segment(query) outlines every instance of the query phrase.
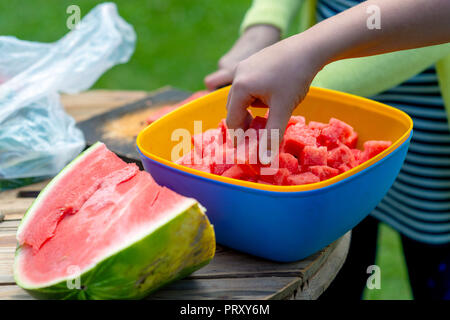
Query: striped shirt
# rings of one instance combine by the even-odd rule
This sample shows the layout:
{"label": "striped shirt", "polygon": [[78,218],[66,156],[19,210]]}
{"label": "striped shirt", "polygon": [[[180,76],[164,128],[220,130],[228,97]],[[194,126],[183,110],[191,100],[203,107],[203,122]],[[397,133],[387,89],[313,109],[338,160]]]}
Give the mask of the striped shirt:
{"label": "striped shirt", "polygon": [[[428,69],[397,86],[370,98],[397,108],[409,114],[414,122],[414,132],[405,162],[395,182],[384,198],[372,213],[374,217],[388,224],[403,234],[415,240],[432,244],[442,244],[450,242],[450,133],[443,100],[440,91],[435,66],[430,66]],[[318,0],[317,9],[317,22],[325,19],[362,2],[362,0]]]}

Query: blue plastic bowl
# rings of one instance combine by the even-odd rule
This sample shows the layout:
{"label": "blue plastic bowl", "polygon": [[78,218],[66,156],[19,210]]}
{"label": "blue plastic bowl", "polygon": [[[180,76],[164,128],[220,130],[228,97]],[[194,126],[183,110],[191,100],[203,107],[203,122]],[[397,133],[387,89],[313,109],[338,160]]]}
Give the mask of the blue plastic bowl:
{"label": "blue plastic bowl", "polygon": [[[354,227],[372,211],[388,191],[397,176],[406,156],[412,132],[411,128],[402,131],[409,134],[394,148],[366,168],[356,169],[350,175],[329,185],[310,190],[294,191],[288,187],[278,187],[281,191],[264,190],[264,185],[254,184],[261,187],[250,187],[218,178],[214,175],[202,173],[166,162],[150,155],[152,143],[161,144],[156,134],[154,143],[150,141],[153,136],[146,132],[152,125],[141,133],[138,139],[138,148],[145,170],[149,172],[159,184],[166,186],[179,194],[197,199],[207,210],[207,214],[215,229],[217,242],[226,246],[267,259],[285,262],[303,259],[336,240]],[[317,97],[324,99],[344,95],[344,100],[352,102],[353,96],[321,89]],[[195,101],[181,108],[188,111],[196,106]],[[157,122],[171,119],[169,114]],[[313,89],[312,96],[318,89]]]}

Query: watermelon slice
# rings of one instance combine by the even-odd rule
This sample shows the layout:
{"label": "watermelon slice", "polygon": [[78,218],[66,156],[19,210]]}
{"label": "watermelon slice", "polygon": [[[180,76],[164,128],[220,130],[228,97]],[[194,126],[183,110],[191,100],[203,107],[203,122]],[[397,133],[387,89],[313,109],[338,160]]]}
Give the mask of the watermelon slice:
{"label": "watermelon slice", "polygon": [[[184,197],[164,187],[159,186],[147,172],[140,171],[135,164],[126,164],[101,143],[96,143],[61,171],[40,194],[24,216],[17,232],[18,247],[15,255],[14,274],[17,284],[37,298],[66,299],[131,299],[142,298],[166,283],[185,276],[209,262],[215,251],[214,231],[200,205],[193,199]],[[79,286],[75,285],[78,278]]]}

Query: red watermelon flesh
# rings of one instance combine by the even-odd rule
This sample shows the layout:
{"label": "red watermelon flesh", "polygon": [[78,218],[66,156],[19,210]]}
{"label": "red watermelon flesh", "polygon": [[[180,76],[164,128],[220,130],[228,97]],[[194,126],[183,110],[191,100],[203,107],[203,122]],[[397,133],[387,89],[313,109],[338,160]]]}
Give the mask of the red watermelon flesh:
{"label": "red watermelon flesh", "polygon": [[274,175],[274,179],[273,180],[275,185],[288,185],[288,179],[291,175],[291,173],[288,169],[284,168],[280,168]]}
{"label": "red watermelon flesh", "polygon": [[266,127],[267,119],[267,118],[259,116],[256,116],[252,121],[250,124],[249,128],[251,128],[257,130],[262,129]]}
{"label": "red watermelon flesh", "polygon": [[[262,173],[262,169],[270,166],[260,164],[258,152],[259,145],[258,137],[251,139],[247,138],[252,136],[248,130],[246,134],[246,143],[238,142],[238,148],[233,147],[233,143],[227,130],[225,119],[220,122],[217,131],[209,130],[203,136],[220,137],[215,139],[203,139],[203,154],[209,165],[203,168],[200,164],[196,168],[203,171],[238,179],[276,185],[289,185],[313,183],[326,180],[351,169],[364,162],[384,150],[392,144],[388,141],[365,141],[364,146],[364,151],[357,149],[358,134],[350,125],[336,118],[331,118],[328,124],[311,120],[307,125],[304,116],[293,116],[289,121],[285,134],[282,140],[278,156],[278,165],[270,174]],[[258,130],[265,128],[267,117],[256,116],[250,124],[250,128]],[[223,140],[227,145],[220,144]],[[209,151],[211,149],[219,151]],[[287,179],[291,176],[295,178]]]}
{"label": "red watermelon flesh", "polygon": [[346,143],[348,139],[348,143],[356,145],[355,136],[353,135],[354,131],[353,128],[344,122],[335,118],[331,118],[329,122],[328,126],[321,129],[321,133],[318,140],[321,145],[326,146],[331,149],[340,145],[340,143]]}
{"label": "red watermelon flesh", "polygon": [[286,152],[292,154],[298,158],[300,158],[302,150],[306,146],[316,146],[317,131],[311,129],[303,127],[300,125],[293,125],[286,129],[286,132],[283,138],[282,148],[282,152]]}
{"label": "red watermelon flesh", "polygon": [[[152,230],[173,218],[180,208],[188,208],[195,200],[183,197],[164,187],[159,186],[147,172],[140,171],[135,164],[126,164],[102,144],[96,143],[78,160],[64,169],[58,177],[53,180],[42,193],[23,220],[17,233],[17,239],[20,246],[20,258],[17,263],[15,273],[20,276],[20,283],[25,283],[33,288],[43,284],[54,283],[56,279],[63,279],[68,276],[68,271],[73,265],[82,270],[90,269],[110,254],[128,247]],[[64,174],[76,168],[78,174]],[[42,196],[46,201],[38,201]]]}
{"label": "red watermelon flesh", "polygon": [[361,158],[364,162],[371,158],[377,155],[389,147],[390,147],[391,143],[390,141],[381,141],[369,140],[371,141],[367,141],[363,144],[364,150]]}
{"label": "red watermelon flesh", "polygon": [[328,152],[326,147],[306,146],[305,146],[301,153],[300,161],[301,165],[308,166],[322,165],[326,165],[327,163]]}
{"label": "red watermelon flesh", "polygon": [[308,123],[308,127],[312,129],[316,129],[321,130],[326,127],[328,126],[328,124],[320,122],[315,121],[311,121]]}
{"label": "red watermelon flesh", "polygon": [[321,181],[329,179],[339,174],[339,170],[325,165],[320,165],[318,166],[311,166],[307,169],[321,180]]}
{"label": "red watermelon flesh", "polygon": [[338,169],[342,172],[346,171],[358,165],[353,153],[350,148],[343,144],[342,143],[339,147],[335,148],[328,152],[328,158],[327,160],[328,166]]}
{"label": "red watermelon flesh", "polygon": [[352,149],[356,148],[358,139],[358,135],[354,130],[349,137],[344,140],[344,144],[347,146]]}
{"label": "red watermelon flesh", "polygon": [[253,180],[254,178],[255,182],[258,175],[258,172],[252,170],[252,167],[244,164],[237,164],[232,166],[223,173],[222,176],[236,179],[249,180]]}
{"label": "red watermelon flesh", "polygon": [[300,127],[304,127],[306,123],[306,121],[304,117],[302,116],[291,116],[291,117],[288,122],[287,127],[294,125],[298,125]]}
{"label": "red watermelon flesh", "polygon": [[298,171],[299,164],[297,158],[292,155],[293,154],[285,153],[280,153],[279,156],[279,167],[288,169],[290,173],[297,173]]}
{"label": "red watermelon flesh", "polygon": [[292,175],[286,178],[286,180],[288,185],[298,185],[309,184],[313,183],[320,182],[320,178],[312,173],[310,172],[306,172],[304,173],[303,173]]}

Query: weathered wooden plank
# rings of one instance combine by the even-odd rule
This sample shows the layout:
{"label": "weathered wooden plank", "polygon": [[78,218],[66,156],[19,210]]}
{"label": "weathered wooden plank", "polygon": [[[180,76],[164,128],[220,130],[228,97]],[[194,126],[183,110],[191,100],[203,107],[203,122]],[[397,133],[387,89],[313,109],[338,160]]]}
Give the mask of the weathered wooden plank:
{"label": "weathered wooden plank", "polygon": [[[302,300],[314,300],[320,297],[320,296],[328,287],[334,279],[344,263],[346,259],[351,239],[351,234],[350,232],[340,238],[335,248],[330,254],[329,256],[319,269],[302,283],[299,289],[294,292],[291,299]],[[272,295],[272,298],[276,299],[279,293]]]}
{"label": "weathered wooden plank", "polygon": [[0,223],[0,235],[2,235],[8,233],[15,233],[17,230],[19,223],[20,225],[20,220],[6,220]]}
{"label": "weathered wooden plank", "polygon": [[0,285],[0,300],[29,300],[33,299],[28,293],[16,285]]}
{"label": "weathered wooden plank", "polygon": [[27,192],[33,191],[40,191],[47,185],[50,180],[46,180],[41,182],[29,185],[19,188],[0,192],[0,212],[5,215],[5,220],[14,220],[21,219],[29,207],[32,203],[36,197],[21,197],[18,195],[22,194],[26,195]]}
{"label": "weathered wooden plank", "polygon": [[[205,279],[201,280],[195,279],[177,281],[150,295],[147,299],[169,300],[176,299],[182,300],[193,299],[228,299],[239,300],[244,299],[257,300],[270,298],[273,292],[279,291],[289,285],[293,291],[300,286],[301,279],[297,278],[286,278],[268,277],[266,278],[223,279]],[[10,285],[0,285],[0,299],[8,299],[25,300],[34,299],[28,293],[16,285],[8,284]],[[289,295],[291,292],[287,290],[285,292]]]}
{"label": "weathered wooden plank", "polygon": [[[144,91],[122,91],[100,90],[93,90],[74,95],[65,94],[60,98],[65,109],[77,122],[82,121],[94,116],[111,110],[115,108],[144,98],[152,93]],[[166,88],[161,89],[166,91]]]}
{"label": "weathered wooden plank", "polygon": [[[7,248],[14,248],[16,244],[16,233],[14,232],[10,232],[8,233],[4,233],[0,234],[0,249]],[[1,250],[0,252],[1,254]]]}
{"label": "weathered wooden plank", "polygon": [[208,265],[192,274],[189,278],[194,278],[198,279],[203,278],[233,278],[252,277],[275,276],[308,278],[320,268],[323,263],[336,246],[336,241],[327,247],[305,259],[300,261],[289,263],[279,263],[256,257],[220,246],[217,246],[215,257]]}
{"label": "weathered wooden plank", "polygon": [[13,272],[13,268],[14,258],[16,243],[15,233],[11,233],[9,234],[1,234],[0,237],[0,285],[9,284],[14,283]]}
{"label": "weathered wooden plank", "polygon": [[238,300],[243,299],[269,299],[273,294],[273,292],[277,292],[285,288],[289,288],[292,290],[285,290],[286,298],[290,295],[290,293],[300,286],[301,282],[301,278],[289,277],[263,277],[261,278],[247,278],[225,279],[186,279],[175,282],[149,296],[148,299],[234,299]]}

